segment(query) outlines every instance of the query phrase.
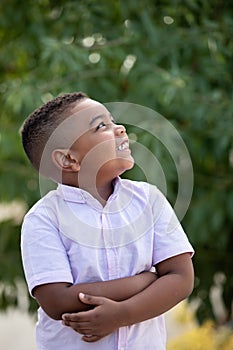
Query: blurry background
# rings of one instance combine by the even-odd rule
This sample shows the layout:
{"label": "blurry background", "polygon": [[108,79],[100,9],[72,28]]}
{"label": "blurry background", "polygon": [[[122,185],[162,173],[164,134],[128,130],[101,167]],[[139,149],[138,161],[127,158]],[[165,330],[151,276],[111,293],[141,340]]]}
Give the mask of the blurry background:
{"label": "blurry background", "polygon": [[[22,149],[19,131],[23,121],[34,109],[58,94],[82,90],[94,99],[104,102],[123,101],[135,103],[151,108],[166,117],[180,133],[190,153],[194,170],[194,191],[189,209],[182,223],[196,251],[194,261],[196,278],[194,291],[190,299],[191,307],[182,309],[182,324],[192,321],[192,327],[186,338],[169,344],[171,350],[194,349],[233,349],[232,323],[233,271],[233,92],[232,88],[233,68],[233,18],[232,1],[214,0],[207,1],[189,0],[160,1],[152,0],[81,0],[77,1],[43,0],[34,1],[0,0],[0,101],[1,105],[0,134],[0,307],[2,311],[15,307],[26,312],[34,313],[36,305],[29,297],[25,288],[19,248],[21,220],[26,210],[40,198],[38,175],[29,164]],[[139,137],[147,148],[155,152],[163,167],[166,176],[169,200],[174,203],[177,190],[177,177],[174,166],[159,144],[155,144],[148,133]],[[137,167],[126,175],[134,179],[144,179],[141,171]],[[0,324],[0,333],[5,329]],[[4,312],[1,317],[4,324]]]}

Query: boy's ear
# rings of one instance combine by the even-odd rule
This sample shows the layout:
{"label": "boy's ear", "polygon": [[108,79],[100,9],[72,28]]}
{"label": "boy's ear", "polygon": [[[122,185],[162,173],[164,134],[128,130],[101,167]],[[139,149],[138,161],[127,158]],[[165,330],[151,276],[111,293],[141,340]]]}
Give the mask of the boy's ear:
{"label": "boy's ear", "polygon": [[52,152],[52,159],[55,165],[61,169],[61,170],[69,172],[78,172],[80,169],[80,165],[78,159],[70,154],[70,151],[65,149],[57,149]]}

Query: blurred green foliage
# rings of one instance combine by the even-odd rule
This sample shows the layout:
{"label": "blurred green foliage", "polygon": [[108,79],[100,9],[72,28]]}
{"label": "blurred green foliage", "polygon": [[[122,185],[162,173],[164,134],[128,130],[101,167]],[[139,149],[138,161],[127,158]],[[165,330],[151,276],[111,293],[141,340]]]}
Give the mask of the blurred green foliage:
{"label": "blurred green foliage", "polygon": [[[30,207],[40,196],[37,173],[30,166],[22,149],[19,132],[22,122],[29,113],[44,102],[61,93],[82,90],[94,99],[104,102],[115,101],[126,101],[150,107],[166,117],[177,129],[184,139],[192,159],[195,179],[193,198],[183,224],[196,251],[194,259],[196,278],[196,286],[192,296],[201,299],[197,314],[200,321],[210,317],[214,317],[209,297],[209,291],[214,282],[215,272],[222,271],[226,277],[223,294],[229,320],[233,293],[233,260],[232,255],[233,233],[233,113],[232,88],[233,66],[233,14],[231,1],[213,0],[208,1],[192,0],[158,1],[90,0],[68,1],[40,0],[36,1],[2,0],[0,6],[0,92],[1,109],[0,130],[0,202],[23,201]],[[20,226],[12,220],[0,222],[0,281],[9,287],[0,289],[0,307],[4,308],[10,305],[17,305],[17,296],[13,291],[17,278],[23,278],[19,249]],[[177,187],[177,178],[170,176],[169,199],[173,201]],[[136,167],[129,175],[136,179],[144,177]],[[153,150],[148,137],[144,135],[145,145]],[[173,171],[168,162],[166,172],[168,177]]]}

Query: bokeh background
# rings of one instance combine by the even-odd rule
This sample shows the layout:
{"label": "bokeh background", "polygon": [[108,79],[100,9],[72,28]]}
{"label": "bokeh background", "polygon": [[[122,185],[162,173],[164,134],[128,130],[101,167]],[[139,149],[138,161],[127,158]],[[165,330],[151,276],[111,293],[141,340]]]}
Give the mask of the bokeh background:
{"label": "bokeh background", "polygon": [[[0,308],[3,313],[14,306],[34,315],[36,304],[29,298],[25,287],[19,247],[21,222],[24,214],[40,197],[38,175],[31,167],[22,149],[20,137],[20,128],[23,121],[34,109],[58,94],[81,90],[100,102],[124,101],[142,105],[157,111],[173,124],[183,138],[191,157],[194,171],[194,184],[192,200],[182,223],[196,251],[194,262],[196,278],[194,291],[187,304],[179,312],[179,319],[183,325],[191,322],[192,327],[169,343],[170,350],[233,349],[232,321],[233,289],[233,116],[233,1],[213,0],[208,1],[190,0],[159,1],[155,0],[81,0],[77,1],[43,0],[31,1],[1,0],[0,5],[0,219]],[[167,182],[169,200],[174,203],[176,197],[178,182],[176,171],[173,163],[160,144],[147,133],[137,135],[143,144],[155,154],[163,167]],[[125,176],[134,179],[144,180],[143,172],[137,166]],[[132,135],[142,130],[132,129]]]}

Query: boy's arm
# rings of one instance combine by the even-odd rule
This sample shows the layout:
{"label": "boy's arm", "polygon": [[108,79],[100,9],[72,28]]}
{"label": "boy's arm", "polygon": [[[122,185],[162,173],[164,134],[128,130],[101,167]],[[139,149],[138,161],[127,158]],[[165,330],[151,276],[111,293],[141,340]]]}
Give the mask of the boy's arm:
{"label": "boy's arm", "polygon": [[166,260],[160,263],[156,266],[158,275],[159,277],[156,283],[152,283],[149,287],[137,295],[132,297],[128,300],[122,302],[122,306],[124,307],[126,316],[125,320],[121,320],[122,324],[126,323],[129,325],[146,320],[160,315],[167,311],[191,294],[194,284],[194,274],[192,261],[189,253],[185,253]]}
{"label": "boy's arm", "polygon": [[63,315],[63,323],[71,327],[78,332],[84,335],[83,340],[90,342],[94,342],[116,330],[117,328],[134,324],[160,315],[170,309],[182,300],[189,296],[192,291],[194,279],[193,267],[190,254],[186,253],[168,259],[160,263],[156,266],[159,278],[145,289],[133,296],[121,302],[115,302],[105,298],[81,295],[81,300],[87,304],[96,306],[92,310],[71,315],[67,314]]}
{"label": "boy's arm", "polygon": [[100,296],[117,301],[121,301],[127,299],[140,292],[147,287],[157,279],[156,274],[151,272],[144,272],[135,276],[122,278],[103,282],[84,283],[73,285],[69,283],[53,283],[41,285],[34,288],[32,293],[44,311],[52,318],[56,320],[62,319],[62,313],[77,312],[88,310],[94,307],[81,302],[78,296],[81,293],[89,294],[95,296]]}

